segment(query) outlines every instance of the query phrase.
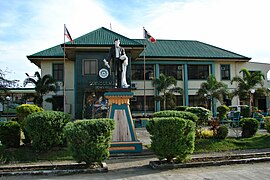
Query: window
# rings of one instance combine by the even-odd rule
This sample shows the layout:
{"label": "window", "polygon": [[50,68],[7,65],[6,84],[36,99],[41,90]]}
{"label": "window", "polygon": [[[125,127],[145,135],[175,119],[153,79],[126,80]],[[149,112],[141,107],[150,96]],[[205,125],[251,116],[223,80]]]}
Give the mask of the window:
{"label": "window", "polygon": [[230,80],[230,65],[220,65],[221,71],[221,80]]}
{"label": "window", "polygon": [[[133,98],[137,100],[135,101],[136,100],[131,100],[130,105],[131,111],[139,111],[144,112],[144,96],[136,96]],[[154,106],[155,108],[154,101],[155,103],[154,99],[154,96],[146,96],[146,111],[154,111]]]}
{"label": "window", "polygon": [[56,63],[58,64],[53,64],[53,76],[54,80],[59,81],[64,81],[64,64],[62,63]]}
{"label": "window", "polygon": [[[189,95],[189,106],[192,107],[200,106],[201,103],[204,103],[200,101],[203,100],[197,95]],[[203,104],[207,106],[207,103],[206,102]]]}
{"label": "window", "polygon": [[161,73],[167,76],[171,76],[175,78],[177,80],[182,80],[182,65],[160,65],[160,75]]}
{"label": "window", "polygon": [[[183,96],[181,95],[170,95],[172,96],[167,96],[166,104],[166,108],[167,110],[171,109],[175,109],[177,105],[178,106],[182,106],[183,104]],[[161,110],[164,110],[164,102],[162,101],[160,101],[160,106]]]}
{"label": "window", "polygon": [[188,65],[188,79],[191,80],[205,80],[209,75],[209,65]]}
{"label": "window", "polygon": [[83,60],[83,69],[82,67],[83,73],[82,71],[83,75],[96,75],[97,73],[97,61],[95,60]]}
{"label": "window", "polygon": [[[144,65],[132,65],[132,80],[144,80]],[[148,80],[153,80],[154,78],[154,65],[145,65],[145,79]]]}

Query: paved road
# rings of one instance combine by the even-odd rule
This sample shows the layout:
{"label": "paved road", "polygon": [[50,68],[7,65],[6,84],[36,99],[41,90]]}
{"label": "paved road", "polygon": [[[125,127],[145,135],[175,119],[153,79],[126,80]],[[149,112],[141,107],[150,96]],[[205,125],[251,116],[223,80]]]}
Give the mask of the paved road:
{"label": "paved road", "polygon": [[30,179],[49,180],[59,180],[61,179],[66,180],[71,179],[75,180],[78,179],[82,180],[87,179],[144,179],[142,180],[148,179],[153,180],[174,179],[197,180],[235,180],[256,180],[254,179],[263,180],[268,180],[270,176],[270,163],[258,163],[254,164],[247,164],[224,166],[212,167],[190,168],[179,169],[169,170],[164,171],[156,170],[151,169],[148,165],[144,164],[138,167],[131,167],[111,170],[107,173],[85,174],[80,174],[61,176],[24,176],[4,177],[0,178],[0,179],[15,180],[26,180]]}

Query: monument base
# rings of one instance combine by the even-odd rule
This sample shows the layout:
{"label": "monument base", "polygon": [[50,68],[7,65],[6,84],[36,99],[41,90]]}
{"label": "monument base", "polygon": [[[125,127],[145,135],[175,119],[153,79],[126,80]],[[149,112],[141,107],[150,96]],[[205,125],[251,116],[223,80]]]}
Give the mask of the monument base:
{"label": "monument base", "polygon": [[111,154],[120,153],[138,153],[142,152],[142,142],[138,141],[133,141],[129,142],[111,142],[111,144],[109,150]]}
{"label": "monument base", "polygon": [[129,100],[132,96],[133,98],[133,93],[128,90],[124,89],[114,89],[109,92],[104,93],[105,96],[108,100],[110,108],[109,109],[108,118],[114,119],[115,123],[115,128],[112,135],[112,140],[111,144],[110,149],[109,148],[110,153],[133,153],[142,152],[142,142],[138,141],[135,130],[129,106]]}

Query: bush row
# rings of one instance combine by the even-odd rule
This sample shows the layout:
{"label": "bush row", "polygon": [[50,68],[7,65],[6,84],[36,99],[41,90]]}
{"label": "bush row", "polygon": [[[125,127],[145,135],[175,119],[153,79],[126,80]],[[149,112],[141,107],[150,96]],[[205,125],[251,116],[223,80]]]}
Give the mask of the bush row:
{"label": "bush row", "polygon": [[151,149],[154,153],[160,159],[165,159],[169,162],[175,158],[179,161],[182,162],[188,158],[190,154],[192,154],[194,150],[195,132],[195,123],[190,120],[177,117],[161,117],[157,118],[154,118],[149,121],[146,128],[150,135],[151,141]]}
{"label": "bush row", "polygon": [[28,115],[26,119],[26,130],[29,135],[30,139],[32,140],[32,144],[33,148],[37,151],[45,151],[59,145],[61,145],[66,142],[65,141],[64,133],[63,131],[66,124],[71,121],[71,116],[68,114],[63,112],[55,111],[46,111],[42,112],[39,112]]}
{"label": "bush row", "polygon": [[86,162],[87,164],[91,164],[95,162],[101,162],[109,157],[109,149],[110,143],[112,136],[112,132],[114,128],[114,120],[106,118],[103,119],[79,120],[74,122],[70,122],[66,125],[65,129],[65,133],[68,142],[68,146],[73,157],[77,162]]}

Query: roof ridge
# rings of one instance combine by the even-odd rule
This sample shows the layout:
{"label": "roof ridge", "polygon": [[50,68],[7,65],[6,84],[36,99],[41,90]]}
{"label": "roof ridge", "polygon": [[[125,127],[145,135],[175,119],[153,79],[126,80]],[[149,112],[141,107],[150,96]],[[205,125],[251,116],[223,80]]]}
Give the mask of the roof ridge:
{"label": "roof ridge", "polygon": [[[118,37],[125,39],[129,40],[127,41],[131,41],[131,42],[136,44],[137,45],[141,45],[143,44],[139,43],[133,39],[129,38],[128,37],[118,33],[114,31],[108,29],[104,27],[101,27],[95,30],[85,34],[74,39],[75,45],[77,40],[78,41],[83,38],[100,31],[101,30],[103,30],[109,33],[114,34],[115,34],[115,38],[120,38]],[[113,41],[110,43],[113,44]]]}

